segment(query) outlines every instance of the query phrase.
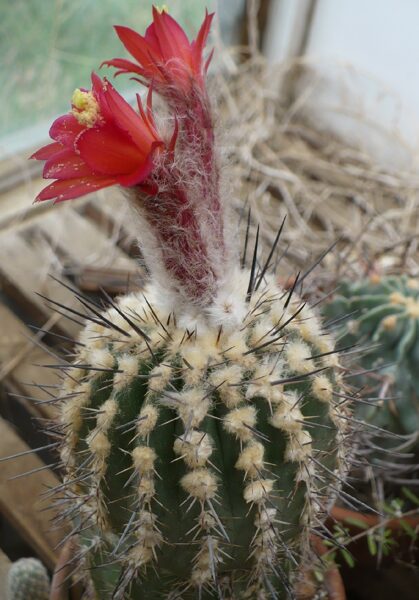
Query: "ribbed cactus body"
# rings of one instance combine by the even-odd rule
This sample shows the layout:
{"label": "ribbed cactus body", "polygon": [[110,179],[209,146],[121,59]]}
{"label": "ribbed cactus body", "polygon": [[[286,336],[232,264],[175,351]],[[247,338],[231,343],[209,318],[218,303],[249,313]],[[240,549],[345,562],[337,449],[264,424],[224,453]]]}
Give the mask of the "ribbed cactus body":
{"label": "ribbed cactus body", "polygon": [[48,600],[50,587],[50,582],[47,570],[41,562],[34,558],[23,558],[13,563],[9,571],[7,588],[8,592],[8,600]]}
{"label": "ribbed cactus body", "polygon": [[363,387],[365,394],[376,395],[372,390],[386,389],[384,395],[392,399],[367,404],[361,403],[357,408],[360,415],[376,425],[397,433],[406,434],[416,432],[419,428],[419,280],[401,276],[376,276],[353,283],[346,282],[340,287],[338,296],[324,308],[325,316],[332,319],[350,315],[340,326],[341,345],[345,346],[354,344],[366,348],[360,355],[359,361],[363,370],[380,369],[374,373],[361,373],[356,382],[359,387]]}
{"label": "ribbed cactus body", "polygon": [[[146,600],[157,598],[287,598],[298,568],[309,560],[309,536],[337,489],[345,467],[347,410],[334,394],[339,385],[338,364],[331,337],[323,332],[316,315],[295,296],[281,290],[270,275],[246,303],[249,274],[242,272],[232,286],[235,292],[217,307],[226,314],[225,324],[218,325],[219,313],[176,314],[165,310],[151,285],[144,294],[133,294],[120,299],[101,317],[90,323],[81,336],[82,348],[74,368],[68,368],[62,418],[65,439],[61,453],[67,471],[66,485],[74,519],[79,523],[81,543],[99,598]],[[230,312],[242,306],[242,315],[234,326],[228,325]]]}

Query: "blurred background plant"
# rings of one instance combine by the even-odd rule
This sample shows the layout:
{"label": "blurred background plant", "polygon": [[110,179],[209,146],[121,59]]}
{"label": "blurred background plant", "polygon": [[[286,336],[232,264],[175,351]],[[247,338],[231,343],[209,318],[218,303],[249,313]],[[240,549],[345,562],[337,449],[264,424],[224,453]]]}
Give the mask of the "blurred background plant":
{"label": "blurred background plant", "polygon": [[417,369],[419,358],[419,280],[405,275],[397,276],[386,276],[372,275],[366,279],[342,282],[333,300],[324,304],[323,314],[331,320],[339,320],[343,315],[347,315],[346,319],[338,321],[337,331],[342,345],[352,347],[355,353],[357,346],[360,357],[359,364],[361,371],[353,381],[359,388],[366,401],[357,404],[357,413],[359,417],[391,433],[410,436],[416,459],[419,455],[418,439],[419,435],[419,381]]}

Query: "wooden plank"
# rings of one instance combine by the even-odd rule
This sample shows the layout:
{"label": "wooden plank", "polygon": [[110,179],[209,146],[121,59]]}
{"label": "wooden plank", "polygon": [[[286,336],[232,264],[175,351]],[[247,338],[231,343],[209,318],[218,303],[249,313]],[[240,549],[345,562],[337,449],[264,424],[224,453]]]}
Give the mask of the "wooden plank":
{"label": "wooden plank", "polygon": [[126,294],[132,291],[140,289],[144,284],[143,276],[135,272],[120,269],[108,268],[93,268],[89,267],[82,269],[75,279],[78,287],[81,291],[94,292],[99,292],[103,290],[112,295]]}
{"label": "wooden plank", "polygon": [[[10,478],[18,474],[46,467],[41,459],[34,453],[30,453],[15,459],[5,461],[0,463],[0,510],[5,517],[33,549],[40,558],[49,568],[53,568],[57,559],[57,554],[54,548],[64,536],[64,530],[52,528],[51,521],[54,515],[54,509],[50,508],[51,501],[42,496],[45,492],[59,484],[58,479],[50,469],[39,470],[23,478],[10,481]],[[0,458],[6,457],[30,450],[13,429],[6,421],[0,418]]]}
{"label": "wooden plank", "polygon": [[8,573],[11,566],[11,562],[5,554],[4,554],[0,548],[0,600],[10,600],[7,594],[7,587]]}
{"label": "wooden plank", "polygon": [[5,554],[0,550],[0,600],[10,600],[7,589],[8,585],[8,575],[11,565],[11,563]]}
{"label": "wooden plank", "polygon": [[141,255],[137,239],[133,235],[128,232],[123,220],[124,211],[120,211],[116,214],[111,210],[106,210],[106,203],[97,201],[94,198],[93,201],[85,204],[79,208],[79,212],[84,216],[95,223],[99,229],[114,240],[114,244],[130,257],[136,260]]}
{"label": "wooden plank", "polygon": [[[44,418],[51,419],[57,416],[57,412],[54,406],[50,404],[36,404],[36,400],[43,402],[51,397],[48,393],[31,384],[40,383],[47,385],[54,385],[58,383],[57,373],[36,365],[49,364],[52,358],[40,341],[41,335],[37,336],[18,319],[10,309],[4,305],[0,303],[0,321],[2,328],[2,334],[0,342],[0,383],[4,383],[10,392],[24,396],[32,397],[33,401],[22,401],[33,416],[39,416]],[[31,340],[36,339],[37,345]]]}
{"label": "wooden plank", "polygon": [[138,268],[137,264],[132,260],[119,248],[115,244],[115,240],[109,238],[89,220],[79,214],[70,207],[64,207],[64,209],[53,211],[45,215],[36,222],[36,226],[44,233],[49,240],[53,249],[57,249],[65,254],[75,266],[100,267],[111,267],[135,273]]}
{"label": "wooden plank", "polygon": [[116,230],[120,229],[124,234],[124,244],[127,247],[137,242],[139,235],[139,228],[133,213],[126,199],[120,191],[112,190],[103,190],[97,194],[97,196],[92,198],[91,202],[87,205],[83,206],[83,210],[89,211],[92,206],[98,214],[102,213],[109,224],[111,222]]}
{"label": "wooden plank", "polygon": [[[48,276],[49,272],[54,272],[52,265],[54,255],[51,249],[47,247],[47,243],[35,238],[28,240],[24,239],[21,234],[11,231],[0,235],[0,244],[2,259],[0,265],[0,282],[4,291],[28,314],[28,318],[32,319],[38,324],[44,322],[54,313],[36,293],[40,293],[61,303],[69,305],[75,305],[74,297],[69,291]],[[78,325],[68,319],[62,318],[59,323],[59,329],[67,335],[74,337],[80,329]]]}
{"label": "wooden plank", "polygon": [[[0,231],[6,231],[20,226],[30,224],[33,219],[37,219],[41,215],[56,211],[59,208],[51,202],[42,202],[34,204],[34,200],[39,192],[46,186],[47,182],[40,177],[34,178],[29,170],[23,183],[15,186],[11,189],[5,192],[0,192]],[[79,206],[92,199],[93,195],[70,201],[72,208]],[[27,156],[22,163],[22,166],[27,164]]]}
{"label": "wooden plank", "polygon": [[0,229],[10,227],[35,214],[39,214],[39,212],[43,212],[49,208],[47,203],[39,204],[35,206],[33,204],[34,199],[42,188],[45,182],[41,179],[28,180],[5,193],[0,194]]}

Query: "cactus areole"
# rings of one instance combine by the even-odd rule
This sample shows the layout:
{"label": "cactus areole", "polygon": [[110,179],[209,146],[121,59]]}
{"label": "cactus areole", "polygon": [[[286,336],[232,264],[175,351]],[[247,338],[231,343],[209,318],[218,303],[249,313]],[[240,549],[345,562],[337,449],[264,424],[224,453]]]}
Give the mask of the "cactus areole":
{"label": "cactus areole", "polygon": [[[64,482],[59,489],[59,501],[69,504],[65,514],[72,519],[80,547],[79,556],[99,599],[256,599],[293,597],[300,572],[313,562],[309,539],[338,489],[346,467],[348,408],[340,393],[339,365],[330,335],[324,331],[314,311],[290,291],[281,290],[268,262],[259,270],[255,259],[251,270],[240,268],[226,216],[228,208],[220,190],[220,169],[205,78],[208,61],[202,55],[213,15],[206,15],[196,39],[191,42],[169,13],[154,8],[152,23],[143,36],[123,26],[116,32],[134,60],[114,59],[106,62],[120,73],[130,73],[149,89],[145,107],[138,96],[138,109],[133,109],[108,82],[93,74],[91,90],[75,90],[71,112],[55,121],[50,131],[53,142],[36,153],[33,158],[46,160],[44,177],[57,179],[39,194],[38,200],[65,201],[114,184],[121,185],[138,221],[138,237],[151,280],[143,291],[111,301],[103,313],[95,302],[77,296],[90,310],[87,325],[81,334],[75,364],[63,367],[64,390],[60,396]],[[152,93],[166,102],[167,113],[160,120],[153,114]]]}

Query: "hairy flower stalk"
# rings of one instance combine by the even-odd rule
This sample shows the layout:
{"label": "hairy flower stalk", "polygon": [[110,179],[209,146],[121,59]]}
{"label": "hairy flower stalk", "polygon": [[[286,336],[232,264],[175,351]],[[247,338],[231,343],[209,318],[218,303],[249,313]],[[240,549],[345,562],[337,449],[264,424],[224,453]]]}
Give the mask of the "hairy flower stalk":
{"label": "hairy flower stalk", "polygon": [[[142,238],[143,254],[154,279],[166,289],[169,282],[173,294],[180,301],[203,307],[211,303],[225,277],[227,263],[223,213],[220,197],[219,176],[210,104],[204,81],[207,64],[203,67],[202,54],[212,17],[207,14],[196,40],[190,44],[183,30],[165,11],[159,12],[153,8],[153,21],[144,38],[128,28],[116,28],[120,38],[141,64],[137,66],[120,58],[106,63],[123,71],[139,74],[150,89],[145,111],[138,97],[138,114],[131,108],[108,82],[92,75],[92,91],[77,90],[73,96],[71,114],[61,117],[53,124],[50,133],[55,142],[34,154],[32,158],[47,159],[43,177],[60,179],[40,193],[38,200],[54,198],[58,201],[69,199],[116,183],[124,186],[137,213],[144,222],[138,226],[149,233]],[[152,88],[160,93],[168,103],[171,112],[164,132],[158,134],[152,111]]]}
{"label": "hairy flower stalk", "polygon": [[[159,92],[167,102],[176,126],[178,152],[175,171],[171,171],[168,183],[169,194],[163,191],[152,204],[151,213],[147,210],[151,204],[140,195],[132,194],[134,204],[138,203],[144,208],[148,221],[159,234],[158,244],[173,255],[165,263],[180,283],[184,294],[191,300],[203,306],[211,302],[226,268],[223,211],[220,197],[219,172],[210,102],[205,83],[205,76],[211,57],[204,63],[203,52],[213,16],[207,14],[196,39],[190,43],[184,31],[166,11],[159,11],[153,7],[153,22],[148,28],[144,37],[127,27],[115,27],[116,31],[123,44],[138,63],[122,59],[105,60],[106,65],[118,68],[117,74],[126,73],[141,76],[141,82]],[[174,247],[169,243],[172,236],[176,237]],[[155,210],[159,203],[162,207],[160,212]],[[178,219],[172,219],[179,212]]]}
{"label": "hairy flower stalk", "polygon": [[[138,78],[149,88],[146,107],[131,108],[108,82],[92,75],[92,90],[75,90],[71,113],[57,119],[50,131],[53,143],[34,154],[34,158],[46,160],[43,176],[57,179],[40,193],[38,200],[66,200],[115,184],[122,186],[139,220],[139,240],[151,277],[143,292],[112,300],[103,314],[96,303],[78,295],[84,307],[90,309],[75,364],[63,366],[64,390],[59,396],[63,442],[61,452],[65,473],[64,488],[68,507],[63,516],[72,518],[81,545],[80,557],[87,567],[100,600],[151,600],[161,598],[191,600],[237,600],[293,597],[299,570],[314,561],[309,536],[319,526],[347,468],[348,408],[332,337],[324,330],[315,312],[299,299],[294,288],[284,292],[271,272],[271,260],[280,234],[265,265],[258,269],[257,243],[251,271],[240,269],[226,226],[211,106],[206,88],[203,52],[212,17],[207,14],[196,39],[190,43],[180,26],[164,11],[153,10],[153,20],[144,37],[127,28],[117,27],[118,35],[136,62],[116,58],[106,63]],[[151,99],[155,92],[166,102],[169,118],[155,119]]]}

